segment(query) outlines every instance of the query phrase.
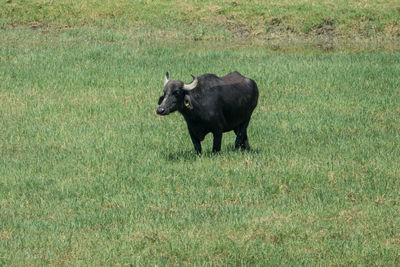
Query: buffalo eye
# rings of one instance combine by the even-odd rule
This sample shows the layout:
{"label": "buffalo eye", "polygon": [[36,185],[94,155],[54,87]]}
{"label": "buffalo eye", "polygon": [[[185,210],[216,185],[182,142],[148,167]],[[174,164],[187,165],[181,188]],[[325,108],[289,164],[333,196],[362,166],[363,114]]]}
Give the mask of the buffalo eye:
{"label": "buffalo eye", "polygon": [[179,90],[176,91],[175,92],[174,90],[173,95],[178,96],[182,95],[181,94],[181,91]]}

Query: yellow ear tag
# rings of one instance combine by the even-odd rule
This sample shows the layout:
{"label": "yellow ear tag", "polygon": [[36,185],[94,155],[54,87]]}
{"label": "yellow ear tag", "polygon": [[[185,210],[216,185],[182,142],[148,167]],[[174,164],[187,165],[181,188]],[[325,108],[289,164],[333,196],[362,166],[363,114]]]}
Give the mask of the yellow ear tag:
{"label": "yellow ear tag", "polygon": [[185,105],[187,107],[189,107],[189,102],[186,102]]}

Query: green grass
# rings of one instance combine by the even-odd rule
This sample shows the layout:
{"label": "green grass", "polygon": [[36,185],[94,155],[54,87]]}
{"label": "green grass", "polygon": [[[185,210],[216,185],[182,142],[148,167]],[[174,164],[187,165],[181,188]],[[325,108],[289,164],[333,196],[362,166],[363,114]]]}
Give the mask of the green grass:
{"label": "green grass", "polygon": [[[264,265],[369,265],[396,266],[400,264],[400,166],[400,79],[400,52],[375,52],[352,53],[339,50],[327,54],[313,50],[282,52],[263,47],[215,47],[184,43],[166,43],[138,40],[126,34],[106,30],[45,32],[22,30],[2,30],[0,43],[0,265],[72,265],[163,265],[167,264]],[[212,138],[208,135],[203,145],[205,154],[199,157],[195,155],[183,118],[177,113],[163,118],[155,115],[158,97],[162,91],[163,74],[168,70],[172,79],[191,80],[190,74],[216,73],[221,76],[235,69],[256,81],[260,89],[260,98],[248,130],[252,151],[244,153],[233,151],[234,133],[224,134],[222,152],[216,156],[211,153]]]}
{"label": "green grass", "polygon": [[395,0],[377,1],[373,0],[351,1],[337,1],[321,0],[313,1],[303,0],[299,1],[289,0],[285,1],[275,0],[266,1],[260,0],[249,1],[245,0],[213,0],[201,1],[187,0],[178,2],[165,0],[149,1],[132,1],[128,0],[102,1],[82,0],[78,1],[64,0],[38,0],[34,1],[24,0],[8,0],[0,2],[0,28],[8,28],[23,25],[57,28],[87,26],[87,25],[112,28],[127,29],[139,32],[147,32],[164,37],[172,36],[196,40],[211,39],[240,38],[255,38],[262,39],[280,38],[287,35],[326,36],[330,38],[343,36],[347,39],[352,39],[356,36],[373,37],[378,34],[390,38],[398,38],[400,34],[400,3]]}

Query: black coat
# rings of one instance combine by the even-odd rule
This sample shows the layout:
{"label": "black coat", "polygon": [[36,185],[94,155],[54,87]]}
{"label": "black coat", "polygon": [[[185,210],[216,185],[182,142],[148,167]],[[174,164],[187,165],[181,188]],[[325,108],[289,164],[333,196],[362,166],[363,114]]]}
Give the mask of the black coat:
{"label": "black coat", "polygon": [[[182,90],[183,94],[179,97],[180,92],[179,88],[183,83],[179,81],[171,81],[167,83],[164,89],[164,96],[161,97],[159,102],[160,106],[157,112],[158,114],[160,109],[167,108],[173,109],[166,103],[162,104],[164,97],[170,97],[169,102],[175,104],[177,109],[183,116],[186,122],[196,151],[201,154],[201,142],[208,133],[213,133],[214,137],[213,151],[216,152],[220,150],[221,146],[222,133],[229,131],[234,130],[237,136],[235,144],[235,148],[249,149],[247,134],[247,127],[249,123],[251,115],[257,104],[259,92],[256,83],[252,80],[243,76],[238,72],[233,72],[223,77],[219,77],[213,74],[207,74],[197,77],[197,84],[195,88],[191,90]],[[177,96],[175,101],[174,96]]]}

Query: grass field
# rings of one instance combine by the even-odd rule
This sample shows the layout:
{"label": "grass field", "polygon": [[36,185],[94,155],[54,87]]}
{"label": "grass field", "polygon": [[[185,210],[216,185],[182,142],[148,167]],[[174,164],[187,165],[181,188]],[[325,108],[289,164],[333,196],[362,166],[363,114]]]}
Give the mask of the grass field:
{"label": "grass field", "polygon": [[[0,262],[5,265],[80,264],[219,264],[296,264],[346,265],[359,264],[400,265],[399,175],[400,89],[400,56],[399,52],[341,53],[282,53],[260,48],[203,49],[185,44],[171,45],[101,40],[111,35],[98,33],[98,40],[85,41],[76,31],[51,34],[22,30],[2,32],[0,79],[1,153],[0,184]],[[162,90],[162,81],[165,71],[170,70],[171,78],[191,81],[190,73],[199,74],[210,72],[222,75],[235,69],[256,80],[260,89],[260,100],[249,128],[249,136],[253,151],[246,153],[233,151],[234,134],[224,134],[222,153],[216,155],[210,154],[212,137],[208,136],[204,145],[205,155],[199,157],[195,155],[183,118],[176,114],[161,118],[155,115],[156,102]]]}
{"label": "grass field", "polygon": [[249,38],[266,39],[281,38],[287,35],[301,35],[332,38],[343,37],[353,39],[356,35],[365,38],[380,36],[399,39],[400,35],[400,3],[396,0],[339,0],[335,1],[327,0],[267,0],[204,0],[200,1],[186,0],[177,2],[168,0],[147,1],[111,0],[104,1],[82,0],[78,1],[66,0],[5,0],[0,2],[0,28],[8,28],[23,25],[29,25],[33,27],[67,28],[71,27],[94,26],[109,28],[128,29],[137,33],[150,33],[160,35],[164,38],[176,37],[194,40],[202,40],[234,38]]}
{"label": "grass field", "polygon": [[[93,1],[4,1],[0,4],[0,38],[0,266],[40,265],[355,265],[399,266],[400,262],[400,54],[395,1],[349,1],[347,6],[340,1],[333,8],[329,1],[300,1],[296,7],[291,2],[255,1],[246,7],[244,1],[216,2],[213,10],[204,8],[197,1],[183,1],[175,14],[166,1],[105,1],[102,6],[96,6]],[[214,73],[222,76],[235,69],[256,81],[260,90],[260,98],[248,130],[251,152],[234,151],[234,133],[224,134],[221,154],[211,154],[212,136],[207,136],[203,144],[203,156],[195,155],[184,120],[178,113],[163,117],[155,115],[158,97],[162,94],[163,75],[169,70],[170,78],[191,82],[191,74]],[[270,19],[269,14],[264,21],[253,15],[262,5],[279,9],[283,25],[295,25],[294,38],[265,40],[289,32],[276,28],[255,35],[255,29]],[[303,23],[318,17],[317,13],[326,18],[328,13],[334,16],[333,31],[344,38],[340,45],[331,40],[331,30],[323,31],[323,37],[331,42],[314,40],[318,28],[306,29]],[[227,28],[209,19],[213,11],[235,16],[230,20],[246,27]],[[360,22],[384,25],[381,31],[369,31],[370,38],[366,45]],[[370,14],[370,20],[349,19],[351,11]],[[191,22],[184,21],[186,9],[193,10],[199,12]],[[148,3],[141,13],[136,10],[142,2]],[[247,35],[242,32],[248,25],[255,25]],[[388,24],[393,25],[391,34],[385,30]],[[295,24],[296,19],[303,18],[302,23]]]}

